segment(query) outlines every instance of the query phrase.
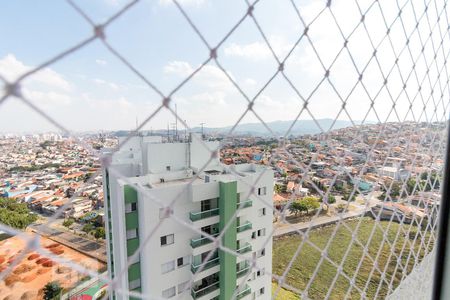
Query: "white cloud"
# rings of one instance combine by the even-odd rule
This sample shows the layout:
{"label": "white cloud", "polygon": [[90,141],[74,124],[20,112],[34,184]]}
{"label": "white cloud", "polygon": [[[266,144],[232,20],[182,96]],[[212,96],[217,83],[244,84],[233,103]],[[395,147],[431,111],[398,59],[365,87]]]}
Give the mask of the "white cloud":
{"label": "white cloud", "polygon": [[[224,72],[219,68],[215,66],[211,65],[206,65],[191,79],[198,85],[205,87],[221,89],[227,89],[231,87],[232,83]],[[181,61],[172,61],[162,69],[165,74],[171,74],[176,75],[182,78],[185,78],[193,73],[196,69],[187,62]],[[230,72],[226,73],[234,80],[233,76]]]}
{"label": "white cloud", "polygon": [[[224,49],[225,55],[230,56],[246,58],[254,61],[258,61],[268,59],[274,59],[271,51],[267,44],[263,41],[251,42],[253,43],[244,44],[232,43]],[[276,55],[280,58],[284,57],[293,46],[286,42],[282,37],[276,36],[272,36],[268,38],[268,39],[271,46]]]}
{"label": "white cloud", "polygon": [[[29,82],[35,83],[42,84],[48,87],[59,89],[65,91],[71,91],[72,87],[70,83],[60,74],[49,68],[44,68],[26,79],[28,83]],[[0,59],[0,74],[8,80],[13,81],[28,71],[34,68],[33,66],[29,66],[20,61],[12,54],[7,54],[4,58]]]}
{"label": "white cloud", "polygon": [[95,84],[103,86],[107,86],[116,91],[120,89],[123,89],[124,87],[112,82],[111,82],[101,79],[96,78],[92,80]]}
{"label": "white cloud", "polygon": [[96,59],[95,62],[99,65],[103,66],[107,65],[107,61],[105,60],[100,59]]}
{"label": "white cloud", "polygon": [[53,91],[45,92],[35,90],[31,90],[24,88],[22,92],[26,98],[31,100],[40,106],[45,106],[50,107],[64,105],[69,105],[72,101],[69,95],[56,92]]}

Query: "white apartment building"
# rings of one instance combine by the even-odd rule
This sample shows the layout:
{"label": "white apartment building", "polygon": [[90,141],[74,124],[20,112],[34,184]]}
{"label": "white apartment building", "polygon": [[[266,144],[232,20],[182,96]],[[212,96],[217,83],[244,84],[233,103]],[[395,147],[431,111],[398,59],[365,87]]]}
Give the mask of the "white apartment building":
{"label": "white apartment building", "polygon": [[[196,137],[187,142],[163,143],[160,137],[133,137],[112,158],[111,166],[104,170],[104,187],[108,249],[108,266],[110,277],[118,278],[118,288],[137,292],[157,298],[206,300],[213,299],[271,299],[272,241],[270,235],[272,228],[273,171],[265,166],[249,164],[227,166],[220,164],[218,153],[219,142],[201,142]],[[216,237],[220,234],[223,246],[240,254],[238,256],[218,248],[210,238],[200,235],[192,227]],[[167,206],[173,201],[173,215],[188,225],[184,225],[165,215],[165,210],[152,199],[157,199]],[[142,248],[125,273],[127,262],[140,244]],[[109,299],[128,299],[126,295],[114,291]],[[126,178],[115,176],[110,168],[120,171]],[[251,267],[254,260],[257,267]],[[211,251],[211,256],[205,261]]]}

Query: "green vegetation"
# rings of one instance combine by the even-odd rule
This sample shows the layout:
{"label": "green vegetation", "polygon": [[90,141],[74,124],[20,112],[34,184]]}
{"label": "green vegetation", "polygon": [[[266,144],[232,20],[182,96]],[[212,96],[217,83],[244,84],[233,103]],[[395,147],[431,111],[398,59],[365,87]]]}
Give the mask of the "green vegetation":
{"label": "green vegetation", "polygon": [[[299,298],[300,297],[296,294],[290,291],[283,288],[282,287],[279,291],[275,300],[298,300]],[[276,283],[272,283],[272,297],[274,296],[276,289],[277,291],[278,286]]]}
{"label": "green vegetation", "polygon": [[18,203],[16,200],[8,198],[0,198],[0,222],[12,227],[20,229],[25,229],[29,225],[37,220],[39,218],[34,214],[30,213],[26,203]]}
{"label": "green vegetation", "polygon": [[95,226],[93,224],[89,223],[88,223],[84,225],[82,229],[82,231],[87,232],[85,233],[89,233],[95,229]]}
{"label": "green vegetation", "polygon": [[[339,266],[347,249],[350,245],[350,251],[343,265],[343,273],[351,278],[355,275],[355,285],[363,291],[367,283],[367,299],[373,299],[381,282],[381,287],[376,298],[381,299],[386,297],[388,289],[387,283],[381,280],[383,272],[388,283],[393,279],[393,289],[399,284],[403,272],[402,268],[396,268],[398,255],[408,274],[412,270],[414,262],[413,256],[407,263],[408,252],[413,247],[416,256],[422,259],[426,251],[421,245],[421,234],[416,242],[413,242],[419,228],[411,227],[412,234],[406,237],[401,230],[396,242],[395,238],[400,227],[398,223],[391,223],[388,231],[389,222],[380,222],[379,226],[370,218],[364,218],[359,228],[355,233],[357,238],[363,245],[367,244],[371,232],[375,225],[374,235],[368,247],[368,252],[371,258],[375,259],[379,250],[381,250],[377,261],[379,269],[375,269],[370,277],[374,265],[373,260],[366,256],[363,257],[363,248],[357,243],[352,243],[352,233],[341,225],[334,236],[332,235],[335,225],[313,230],[309,235],[309,241],[321,249],[325,248],[327,241],[332,240],[327,252],[327,257]],[[309,244],[305,243],[286,277],[286,283],[300,290],[304,290],[321,258],[321,253]],[[290,236],[274,240],[273,247],[273,273],[281,275],[292,258],[302,240],[301,236]],[[322,299],[326,296],[337,273],[336,267],[327,260],[323,260],[316,274],[308,291],[308,296],[312,299]],[[350,285],[349,280],[339,274],[335,284],[331,292],[330,299],[344,299]],[[353,287],[350,291],[348,299],[357,299],[361,297],[360,292]],[[345,221],[348,226],[354,230],[357,226],[358,220]],[[381,244],[383,237],[383,232],[380,227],[387,231],[387,242]],[[421,231],[427,244],[431,234]],[[394,245],[392,250],[395,254],[390,257],[391,249],[389,243]],[[405,244],[405,250],[400,256],[401,250]],[[357,270],[358,264],[362,261],[361,267]],[[428,250],[434,245],[431,241]]]}
{"label": "green vegetation", "polygon": [[54,281],[46,284],[44,288],[44,299],[47,300],[58,299],[60,294],[62,291],[62,289],[59,283],[60,282]]}
{"label": "green vegetation", "polygon": [[63,226],[68,228],[73,224],[75,220],[72,218],[68,218],[70,219],[65,219],[62,224]]}
{"label": "green vegetation", "polygon": [[18,166],[8,169],[9,172],[30,172],[42,170],[49,168],[59,168],[60,166],[60,164],[49,163],[47,164],[38,165],[24,166]]}
{"label": "green vegetation", "polygon": [[310,195],[299,200],[292,202],[289,208],[290,212],[295,214],[295,216],[298,216],[298,214],[304,212],[307,214],[311,212],[313,212],[320,207],[319,199]]}
{"label": "green vegetation", "polygon": [[94,237],[97,239],[101,239],[99,238],[105,239],[106,237],[105,233],[105,229],[102,227],[97,227],[94,232]]}

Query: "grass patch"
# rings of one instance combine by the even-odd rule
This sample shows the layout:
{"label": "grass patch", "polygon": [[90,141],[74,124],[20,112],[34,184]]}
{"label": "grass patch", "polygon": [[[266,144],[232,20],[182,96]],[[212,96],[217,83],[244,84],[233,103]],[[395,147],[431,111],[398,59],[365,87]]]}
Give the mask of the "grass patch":
{"label": "grass patch", "polygon": [[[283,288],[281,288],[276,297],[275,300],[298,300],[299,298],[300,297],[296,294],[290,291]],[[272,300],[274,295],[274,294],[278,287],[279,286],[275,283],[272,283]]]}
{"label": "grass patch", "polygon": [[[341,274],[337,275],[337,268],[329,261],[324,259],[319,268],[308,289],[308,297],[315,299],[323,299],[328,293],[333,281],[336,280],[329,299],[344,299],[349,289],[348,296],[352,299],[361,299],[361,292],[357,289],[366,290],[366,297],[370,299],[387,297],[390,282],[393,290],[400,283],[404,267],[407,274],[411,271],[416,259],[421,262],[428,244],[428,251],[432,249],[433,241],[429,243],[431,235],[415,226],[411,226],[411,235],[404,236],[410,225],[404,224],[401,231],[400,224],[385,222],[379,224],[387,234],[387,241],[382,244],[383,232],[372,218],[363,218],[355,236],[363,245],[367,244],[370,234],[374,230],[373,236],[368,247],[368,255],[364,256],[363,247],[357,243],[353,243],[342,268],[344,274],[356,281],[353,287],[347,278]],[[320,249],[324,249],[328,241],[332,238],[327,257],[336,264],[340,264],[352,240],[352,234],[348,229],[341,225],[333,238],[334,224],[323,228],[312,230],[308,240]],[[286,279],[287,284],[304,291],[321,258],[321,252],[310,244],[304,243],[302,249],[288,273]],[[302,241],[302,237],[296,235],[284,237],[274,240],[273,247],[273,273],[278,275],[282,274]],[[344,221],[352,231],[356,229],[358,220]],[[397,267],[397,257],[401,262],[402,267]],[[390,257],[391,245],[395,254]],[[378,266],[374,268],[374,259]],[[415,235],[419,236],[414,243]],[[400,232],[396,241],[396,234]]]}

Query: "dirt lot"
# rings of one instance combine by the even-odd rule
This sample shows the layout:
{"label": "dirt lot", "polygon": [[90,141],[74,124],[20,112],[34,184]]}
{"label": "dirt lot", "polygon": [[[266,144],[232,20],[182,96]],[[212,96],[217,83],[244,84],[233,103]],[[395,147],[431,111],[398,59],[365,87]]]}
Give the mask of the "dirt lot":
{"label": "dirt lot", "polygon": [[[82,278],[86,276],[77,272],[66,266],[57,264],[47,257],[40,256],[35,252],[31,252],[26,254],[24,258],[0,284],[0,300],[9,300],[42,299],[43,294],[42,289],[49,281],[59,281],[63,288],[70,288]],[[41,242],[42,247],[46,247],[50,251],[57,255],[78,263],[92,270],[98,270],[104,267],[104,264],[95,260],[67,247],[42,237]],[[20,254],[25,245],[24,241],[16,237],[12,237],[0,242],[0,271],[7,267],[14,257]]]}

